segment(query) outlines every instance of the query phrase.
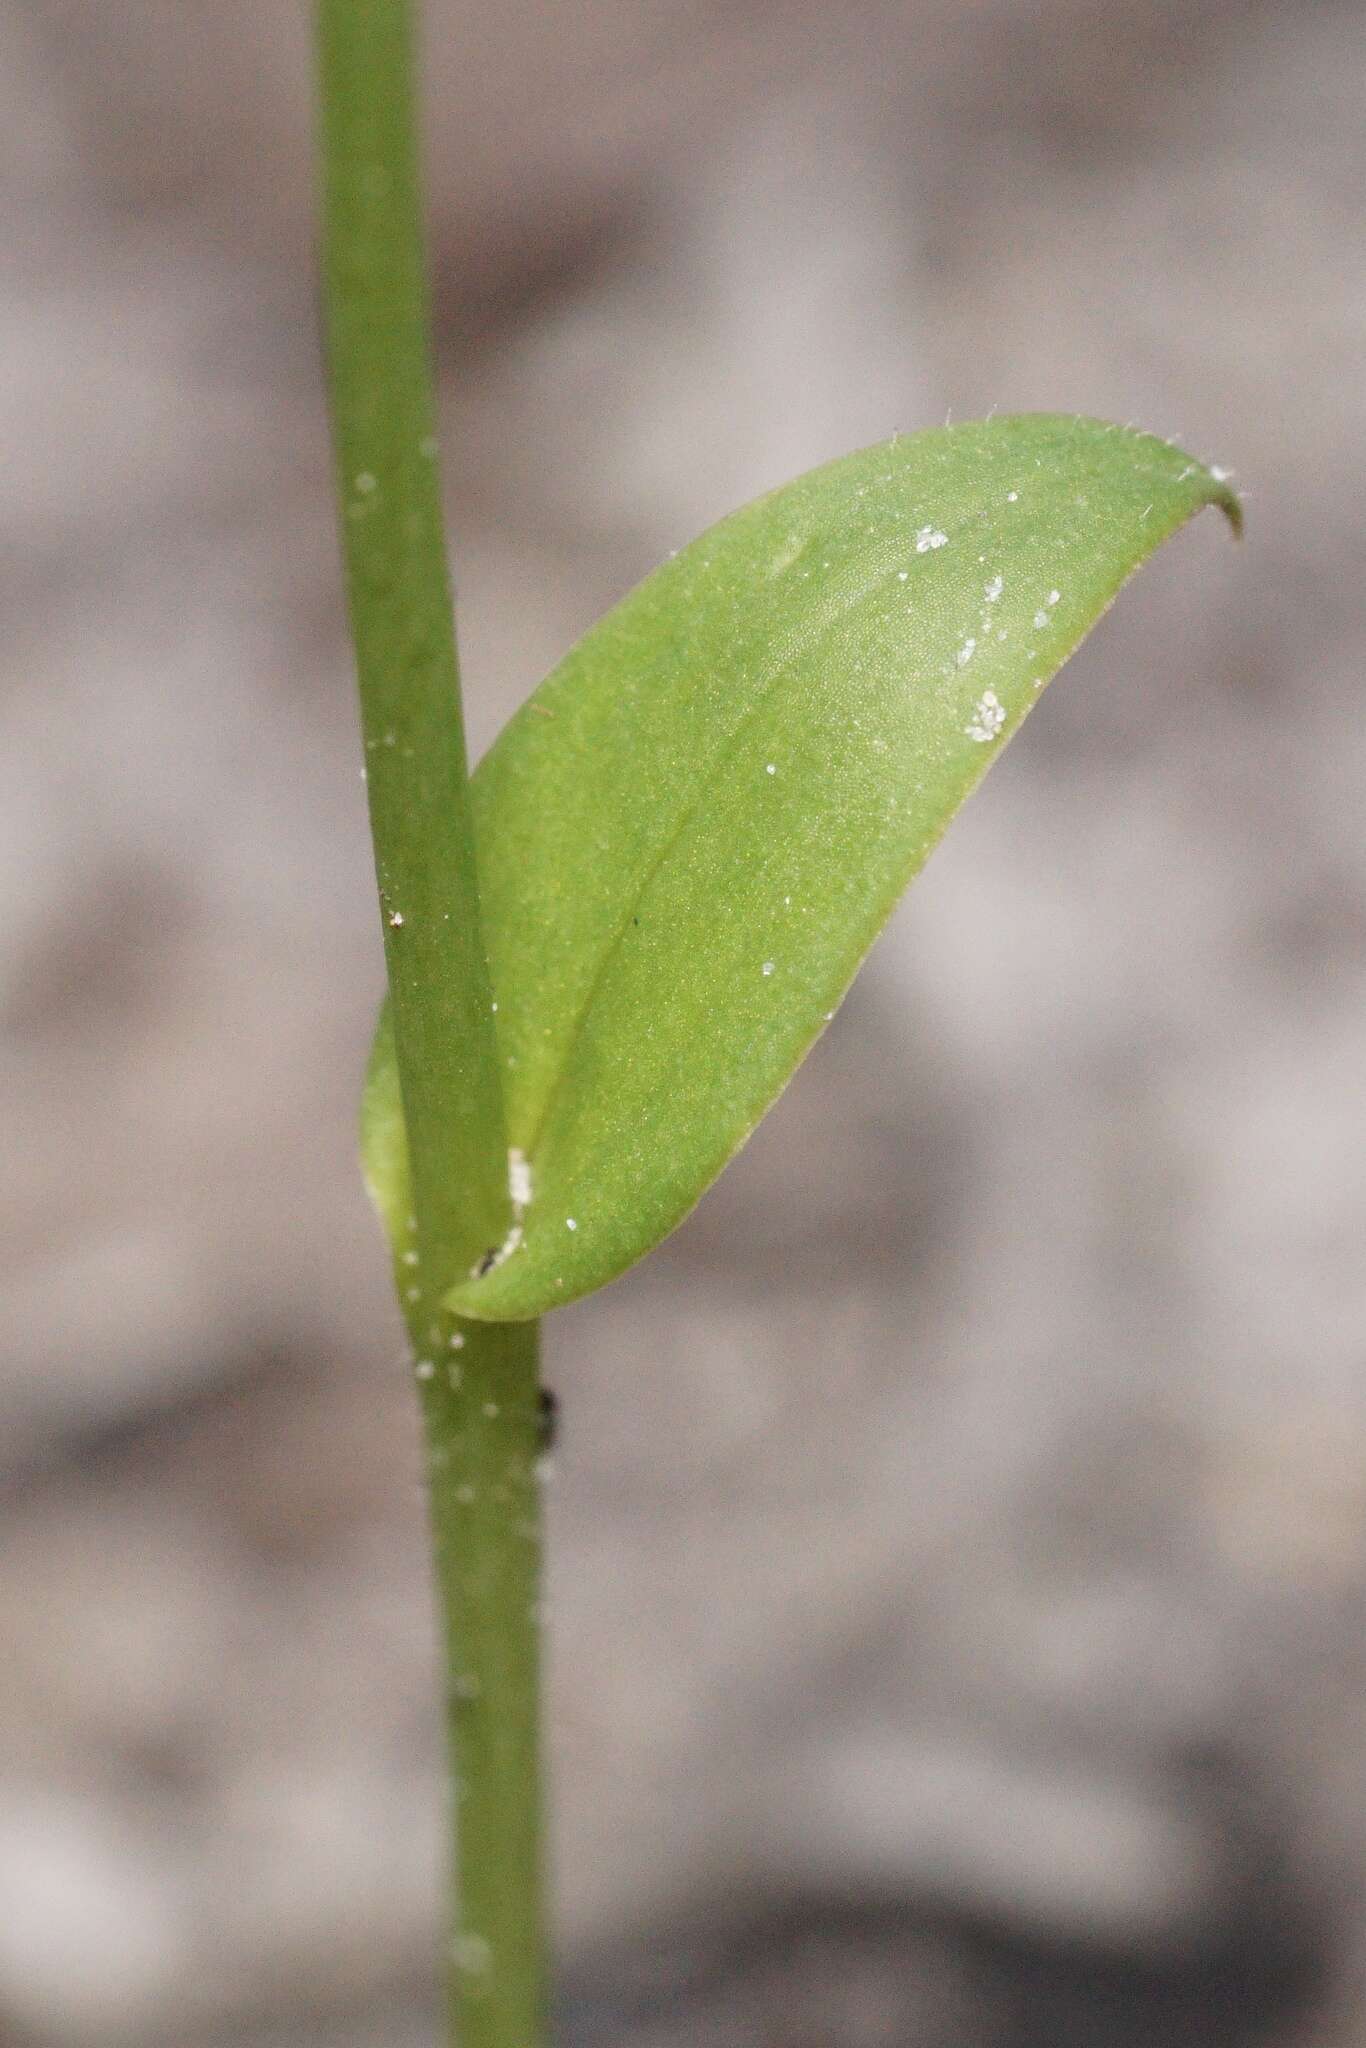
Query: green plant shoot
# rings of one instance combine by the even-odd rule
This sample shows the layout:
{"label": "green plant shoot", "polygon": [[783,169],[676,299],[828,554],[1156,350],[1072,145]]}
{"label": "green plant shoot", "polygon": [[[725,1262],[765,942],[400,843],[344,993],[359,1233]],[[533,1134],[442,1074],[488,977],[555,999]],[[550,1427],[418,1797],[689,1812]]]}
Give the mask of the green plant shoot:
{"label": "green plant shoot", "polygon": [[438,477],[415,127],[410,0],[318,0],[325,293],[342,533],[389,990],[363,1096],[362,1149],[367,1180],[388,1234],[423,1407],[435,1569],[443,1623],[454,1881],[446,1945],[451,2040],[462,2048],[541,2048],[547,2013],[539,1749],[539,1316],[620,1276],[677,1225],[752,1131],[830,1018],[896,900],[1049,680],[1147,555],[1204,505],[1240,514],[1224,479],[1160,440],[1086,419],[1029,415],[918,433],[834,462],[734,513],[646,580],[570,651],[468,778]]}

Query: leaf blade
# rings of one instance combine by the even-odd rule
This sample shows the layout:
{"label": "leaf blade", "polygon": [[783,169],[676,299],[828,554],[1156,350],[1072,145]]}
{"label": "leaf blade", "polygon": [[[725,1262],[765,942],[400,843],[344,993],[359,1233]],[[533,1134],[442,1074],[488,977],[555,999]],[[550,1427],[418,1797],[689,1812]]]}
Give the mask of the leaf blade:
{"label": "leaf blade", "polygon": [[1206,503],[1238,513],[1224,482],[1163,442],[1095,422],[1036,415],[933,431],[842,459],[743,509],[667,563],[592,630],[510,724],[474,778],[474,810],[511,1141],[530,1157],[534,1192],[516,1252],[450,1297],[463,1314],[518,1318],[573,1299],[616,1276],[672,1229],[747,1137],[827,1021],[897,897],[1039,693],[1147,553]]}

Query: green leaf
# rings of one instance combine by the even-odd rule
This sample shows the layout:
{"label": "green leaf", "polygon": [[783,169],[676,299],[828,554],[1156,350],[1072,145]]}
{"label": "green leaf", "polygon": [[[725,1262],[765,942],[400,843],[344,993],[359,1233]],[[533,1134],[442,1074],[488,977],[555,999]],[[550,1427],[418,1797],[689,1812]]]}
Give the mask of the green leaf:
{"label": "green leaf", "polygon": [[[516,1320],[578,1298],[620,1274],[674,1229],[745,1140],[824,1027],[899,895],[1051,677],[1151,551],[1205,504],[1219,504],[1238,528],[1239,503],[1220,477],[1161,440],[1092,420],[1033,414],[918,433],[829,464],[732,515],[657,571],[591,630],[511,721],[473,778],[475,833],[511,1142],[529,1169],[530,1201],[495,1265],[448,1297],[464,1316]],[[406,1216],[401,1124],[381,1033],[367,1091],[366,1167],[392,1228]]]}

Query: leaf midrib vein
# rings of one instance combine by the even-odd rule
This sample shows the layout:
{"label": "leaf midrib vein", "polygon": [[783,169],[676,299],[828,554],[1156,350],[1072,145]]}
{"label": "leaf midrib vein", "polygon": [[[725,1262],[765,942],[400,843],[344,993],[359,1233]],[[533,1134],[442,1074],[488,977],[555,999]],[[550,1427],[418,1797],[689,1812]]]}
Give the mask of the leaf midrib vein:
{"label": "leaf midrib vein", "polygon": [[852,588],[831,604],[820,619],[792,633],[774,665],[770,680],[719,745],[654,856],[642,867],[638,884],[627,898],[623,915],[603,946],[597,967],[565,1037],[563,1054],[526,1145],[527,1158],[535,1163],[536,1152],[560,1100],[576,1049],[614,960],[632,926],[632,917],[654,880],[701,811],[709,793],[741,749],[746,732],[766,710],[799,659],[831,633],[872,594],[884,570],[857,573]]}

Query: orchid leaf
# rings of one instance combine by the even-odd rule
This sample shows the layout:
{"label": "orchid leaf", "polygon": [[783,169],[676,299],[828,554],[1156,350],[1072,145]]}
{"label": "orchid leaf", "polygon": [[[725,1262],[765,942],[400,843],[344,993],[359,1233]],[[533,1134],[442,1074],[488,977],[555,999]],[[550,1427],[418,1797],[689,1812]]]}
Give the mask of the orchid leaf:
{"label": "orchid leaf", "polygon": [[[834,461],[728,517],[648,578],[584,637],[508,725],[473,777],[474,824],[518,1215],[513,1232],[448,1299],[463,1316],[517,1321],[578,1298],[622,1273],[676,1227],[751,1132],[827,1023],[900,894],[1051,678],[1150,552],[1204,505],[1219,504],[1237,528],[1239,505],[1223,478],[1160,439],[1082,418],[1031,414],[923,432]],[[397,1240],[407,1214],[401,1114],[382,1027],[367,1089],[366,1171]]]}

